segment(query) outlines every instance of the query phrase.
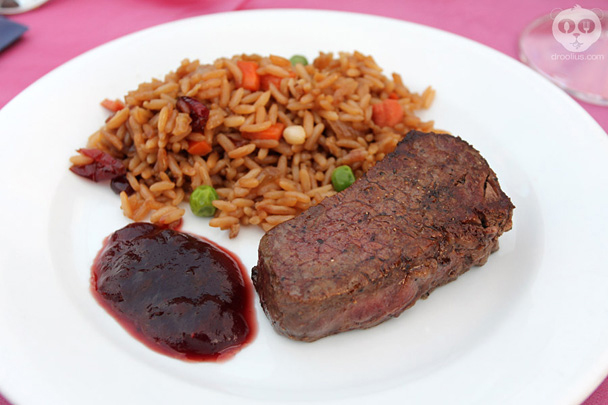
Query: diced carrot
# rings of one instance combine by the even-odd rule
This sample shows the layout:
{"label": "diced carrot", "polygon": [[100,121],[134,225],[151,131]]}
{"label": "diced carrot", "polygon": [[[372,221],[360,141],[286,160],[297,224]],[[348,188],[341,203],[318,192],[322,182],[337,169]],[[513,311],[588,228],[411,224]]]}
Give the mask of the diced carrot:
{"label": "diced carrot", "polygon": [[269,89],[272,82],[277,89],[281,87],[280,86],[282,78],[272,75],[268,74],[266,75],[262,75],[260,78],[260,85],[261,89],[265,91]]}
{"label": "diced carrot", "polygon": [[101,103],[102,106],[107,109],[111,111],[116,112],[121,110],[126,106],[119,100],[114,100],[104,99]]}
{"label": "diced carrot", "polygon": [[395,93],[394,91],[389,94],[388,98],[391,99],[397,100],[399,97],[396,92]]}
{"label": "diced carrot", "polygon": [[388,98],[382,101],[381,103],[375,104],[372,107],[372,119],[376,125],[382,127],[387,126],[392,127],[402,121],[404,116],[404,112],[402,107],[400,103],[396,100]]}
{"label": "diced carrot", "polygon": [[241,71],[243,75],[241,86],[242,87],[248,90],[255,91],[259,90],[260,86],[260,77],[257,72],[258,66],[257,62],[251,61],[237,61],[237,65]]}
{"label": "diced carrot", "polygon": [[194,155],[198,155],[203,156],[209,153],[212,149],[211,145],[207,142],[203,140],[204,141],[189,141],[188,144],[189,145],[188,150],[187,150],[189,154]]}
{"label": "diced carrot", "polygon": [[[270,87],[270,83],[274,84],[274,86],[278,89],[280,86],[282,78],[280,77],[269,74],[265,74],[265,75],[260,76],[260,85],[261,89],[265,91],[269,89]],[[292,71],[289,76],[290,77],[296,77],[296,73]]]}
{"label": "diced carrot", "polygon": [[285,126],[283,123],[277,122],[269,127],[268,129],[262,131],[256,132],[242,132],[243,138],[251,140],[259,140],[263,139],[278,140],[280,139],[283,133]]}

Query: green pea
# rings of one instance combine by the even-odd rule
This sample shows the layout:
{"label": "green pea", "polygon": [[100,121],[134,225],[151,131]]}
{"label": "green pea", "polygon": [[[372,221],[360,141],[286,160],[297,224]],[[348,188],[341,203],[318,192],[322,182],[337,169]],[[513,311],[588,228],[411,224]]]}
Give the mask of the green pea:
{"label": "green pea", "polygon": [[219,197],[215,189],[211,186],[203,185],[196,188],[191,195],[189,201],[192,212],[196,215],[202,217],[211,217],[215,214],[216,208],[212,204],[213,201],[219,199]]}
{"label": "green pea", "polygon": [[338,167],[332,172],[331,179],[334,189],[339,192],[347,188],[355,182],[355,177],[350,167],[346,165],[343,165]]}
{"label": "green pea", "polygon": [[308,65],[308,61],[307,61],[306,57],[305,57],[301,55],[295,55],[290,58],[290,61],[292,65],[301,64],[304,66]]}

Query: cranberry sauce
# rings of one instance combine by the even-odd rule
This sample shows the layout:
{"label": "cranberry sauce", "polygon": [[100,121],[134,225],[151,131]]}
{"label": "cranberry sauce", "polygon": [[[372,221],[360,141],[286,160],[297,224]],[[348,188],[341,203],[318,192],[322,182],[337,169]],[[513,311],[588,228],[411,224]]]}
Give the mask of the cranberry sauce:
{"label": "cranberry sauce", "polygon": [[109,236],[94,263],[92,271],[92,291],[97,300],[123,327],[153,350],[182,360],[201,361],[215,361],[230,358],[253,339],[256,327],[253,303],[253,288],[244,268],[237,258],[214,245],[194,236],[148,223],[132,223]]}

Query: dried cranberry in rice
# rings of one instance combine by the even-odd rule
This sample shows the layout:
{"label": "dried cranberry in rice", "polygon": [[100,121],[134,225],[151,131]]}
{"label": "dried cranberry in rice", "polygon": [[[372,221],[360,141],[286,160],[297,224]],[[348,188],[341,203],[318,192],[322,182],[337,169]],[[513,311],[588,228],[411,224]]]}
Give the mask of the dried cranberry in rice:
{"label": "dried cranberry in rice", "polygon": [[134,191],[127,179],[125,175],[121,175],[112,179],[110,185],[111,189],[117,194],[119,194],[123,191],[125,191],[128,196],[133,195]]}
{"label": "dried cranberry in rice", "polygon": [[192,125],[192,131],[201,133],[204,132],[204,129],[209,117],[209,109],[203,104],[197,100],[186,96],[182,96],[178,98],[176,103],[177,109],[181,112],[189,114],[192,120],[191,127]]}
{"label": "dried cranberry in rice", "polygon": [[73,165],[70,169],[72,172],[78,175],[92,180],[98,182],[112,179],[119,176],[126,174],[126,168],[121,161],[98,149],[90,148],[82,148],[77,151],[85,156],[93,159],[93,162],[85,165],[79,166]]}

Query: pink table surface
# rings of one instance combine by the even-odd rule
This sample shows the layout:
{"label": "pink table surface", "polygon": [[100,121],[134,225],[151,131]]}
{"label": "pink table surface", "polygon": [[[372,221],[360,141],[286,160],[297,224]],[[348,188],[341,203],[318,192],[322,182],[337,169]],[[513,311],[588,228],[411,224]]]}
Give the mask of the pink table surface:
{"label": "pink table surface", "polygon": [[[520,31],[530,22],[556,8],[571,8],[576,2],[585,8],[601,8],[606,5],[605,0],[531,0],[455,0],[451,1],[381,0],[368,1],[360,0],[301,0],[294,2],[283,0],[140,0],[52,0],[40,8],[24,14],[8,17],[13,21],[26,25],[29,29],[19,41],[0,54],[0,108],[32,83],[53,69],[82,53],[115,38],[162,23],[194,16],[226,11],[271,8],[301,8],[342,10],[390,17],[434,27],[466,37],[491,47],[516,59],[518,52],[517,42]],[[608,132],[608,108],[581,103],[584,109]],[[608,404],[608,378],[585,400],[584,405]],[[11,405],[8,401],[0,395],[0,405]]]}

